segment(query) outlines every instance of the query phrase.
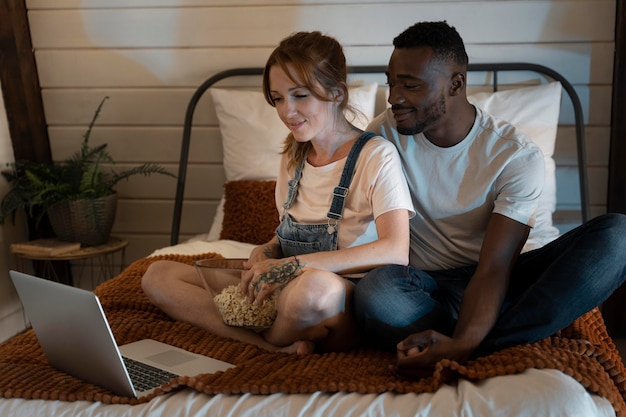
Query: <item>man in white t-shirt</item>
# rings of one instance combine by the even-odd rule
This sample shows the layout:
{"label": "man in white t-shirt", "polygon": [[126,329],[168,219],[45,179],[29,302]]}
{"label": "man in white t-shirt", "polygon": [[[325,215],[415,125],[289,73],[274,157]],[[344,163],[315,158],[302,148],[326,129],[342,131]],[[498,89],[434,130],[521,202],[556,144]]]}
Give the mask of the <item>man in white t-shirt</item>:
{"label": "man in white t-shirt", "polygon": [[538,249],[521,253],[530,235],[543,233],[533,228],[544,178],[544,160],[539,148],[509,123],[498,120],[469,103],[466,94],[466,75],[468,59],[463,42],[457,31],[445,22],[423,22],[410,27],[394,39],[394,48],[387,70],[390,108],[376,118],[368,128],[393,142],[399,151],[417,214],[411,221],[410,266],[384,266],[369,272],[355,288],[355,315],[370,343],[398,351],[397,373],[411,378],[430,374],[435,363],[444,358],[461,361],[507,347],[548,337],[605,300],[624,281],[626,268],[622,251],[626,244],[626,216],[615,214],[600,216]]}

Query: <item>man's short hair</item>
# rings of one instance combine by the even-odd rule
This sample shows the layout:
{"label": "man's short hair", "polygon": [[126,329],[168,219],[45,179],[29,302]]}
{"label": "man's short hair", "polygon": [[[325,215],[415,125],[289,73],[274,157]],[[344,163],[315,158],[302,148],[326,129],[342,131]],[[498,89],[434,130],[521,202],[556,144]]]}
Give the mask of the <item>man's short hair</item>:
{"label": "man's short hair", "polygon": [[406,49],[422,47],[431,47],[435,53],[435,58],[444,61],[452,61],[459,65],[464,66],[468,65],[468,58],[463,41],[461,37],[454,27],[450,26],[446,21],[440,21],[438,22],[419,22],[410,27],[394,38],[393,43],[394,47],[400,49]]}

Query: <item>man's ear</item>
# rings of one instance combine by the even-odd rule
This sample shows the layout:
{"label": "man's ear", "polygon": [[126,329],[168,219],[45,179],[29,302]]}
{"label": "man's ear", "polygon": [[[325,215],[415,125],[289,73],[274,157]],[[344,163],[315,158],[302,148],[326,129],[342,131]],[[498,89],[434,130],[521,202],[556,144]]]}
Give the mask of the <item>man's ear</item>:
{"label": "man's ear", "polygon": [[465,89],[466,84],[465,75],[462,73],[455,73],[452,77],[451,82],[450,95],[455,96],[453,95],[457,95]]}

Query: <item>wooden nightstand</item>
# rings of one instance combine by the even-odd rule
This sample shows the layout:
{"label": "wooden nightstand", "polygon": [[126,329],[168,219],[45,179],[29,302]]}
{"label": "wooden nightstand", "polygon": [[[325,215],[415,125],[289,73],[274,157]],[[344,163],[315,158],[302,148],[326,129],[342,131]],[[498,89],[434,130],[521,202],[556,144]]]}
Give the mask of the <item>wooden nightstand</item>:
{"label": "wooden nightstand", "polygon": [[[25,271],[25,260],[42,261],[43,267],[42,277],[61,282],[68,282],[80,288],[83,275],[89,275],[91,282],[92,288],[98,284],[117,275],[123,268],[125,264],[125,249],[128,244],[127,240],[112,236],[105,244],[94,246],[85,247],[55,255],[39,254],[21,251],[12,247],[12,252],[16,257],[17,265],[20,270]],[[52,261],[70,261],[72,266],[72,271],[77,273],[72,275],[72,279],[68,281],[67,277],[58,277],[57,269],[52,266]],[[115,263],[117,257],[120,263]]]}

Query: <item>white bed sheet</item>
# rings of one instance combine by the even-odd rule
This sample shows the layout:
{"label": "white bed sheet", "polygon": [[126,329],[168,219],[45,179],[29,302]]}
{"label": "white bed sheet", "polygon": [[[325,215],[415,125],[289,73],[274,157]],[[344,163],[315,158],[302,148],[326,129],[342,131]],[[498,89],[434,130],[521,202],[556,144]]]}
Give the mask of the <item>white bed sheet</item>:
{"label": "white bed sheet", "polygon": [[[6,416],[139,417],[143,416],[158,417],[197,417],[202,416],[231,417],[287,416],[336,417],[410,417],[442,416],[461,417],[533,417],[537,416],[600,417],[616,416],[609,401],[599,396],[591,394],[572,378],[557,370],[530,369],[520,374],[495,377],[477,382],[460,380],[454,385],[444,385],[434,393],[416,394],[379,394],[335,393],[252,395],[207,395],[187,389],[154,398],[150,402],[133,406],[96,403],[83,401],[71,402],[38,400],[0,399],[0,416]],[[199,237],[187,242],[155,251],[152,255],[159,255],[171,253],[190,254],[217,252],[226,257],[246,257],[255,246],[233,241],[208,242]]]}
{"label": "white bed sheet", "polygon": [[461,379],[456,386],[443,386],[434,393],[416,394],[375,394],[337,393],[292,394],[254,395],[207,395],[188,390],[157,397],[147,403],[132,406],[95,403],[83,401],[72,402],[12,399],[0,401],[0,416],[27,416],[118,417],[122,416],[133,417],[195,417],[204,416],[227,417],[294,416],[327,417],[426,417],[439,416],[462,417],[551,417],[603,417],[616,416],[608,400],[587,393],[584,388],[573,379],[558,371],[530,369],[522,374],[496,377],[475,384]]}

